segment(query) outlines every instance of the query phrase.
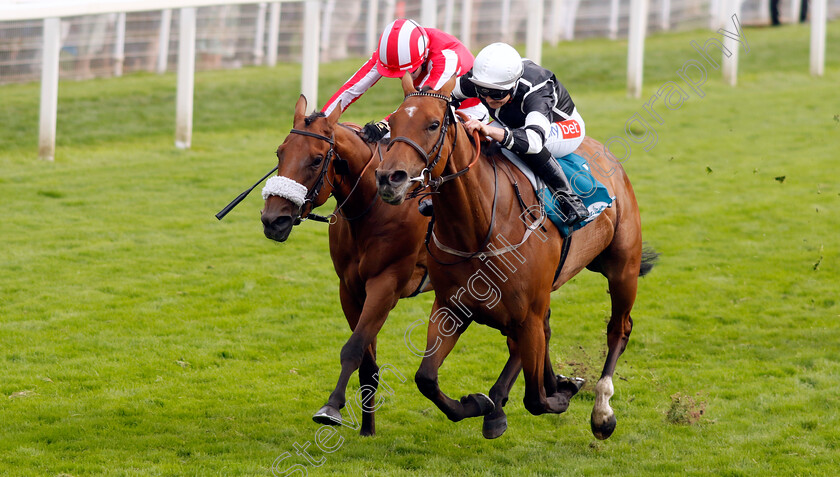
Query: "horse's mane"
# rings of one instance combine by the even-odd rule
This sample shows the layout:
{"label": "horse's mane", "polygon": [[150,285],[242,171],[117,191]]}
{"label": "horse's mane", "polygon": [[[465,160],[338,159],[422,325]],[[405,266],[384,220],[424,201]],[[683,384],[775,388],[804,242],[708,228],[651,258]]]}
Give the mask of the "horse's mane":
{"label": "horse's mane", "polygon": [[307,126],[311,125],[312,122],[319,118],[323,118],[327,116],[323,112],[319,111],[315,111],[308,116],[304,119],[305,123],[306,127]]}

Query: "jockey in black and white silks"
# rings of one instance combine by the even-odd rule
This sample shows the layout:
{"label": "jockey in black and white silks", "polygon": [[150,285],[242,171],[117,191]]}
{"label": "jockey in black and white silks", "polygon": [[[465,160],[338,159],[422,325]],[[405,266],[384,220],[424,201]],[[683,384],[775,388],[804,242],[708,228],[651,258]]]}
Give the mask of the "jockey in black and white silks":
{"label": "jockey in black and white silks", "polygon": [[527,59],[523,59],[513,47],[504,43],[494,43],[484,48],[476,57],[473,67],[466,75],[459,77],[452,93],[455,103],[478,97],[496,123],[489,125],[473,120],[466,121],[465,125],[470,132],[476,130],[496,140],[504,147],[519,155],[533,171],[545,181],[565,205],[563,212],[568,217],[567,224],[571,225],[586,219],[589,214],[583,203],[570,187],[561,167],[554,159],[570,154],[579,147],[585,136],[585,124],[568,92],[552,72]]}

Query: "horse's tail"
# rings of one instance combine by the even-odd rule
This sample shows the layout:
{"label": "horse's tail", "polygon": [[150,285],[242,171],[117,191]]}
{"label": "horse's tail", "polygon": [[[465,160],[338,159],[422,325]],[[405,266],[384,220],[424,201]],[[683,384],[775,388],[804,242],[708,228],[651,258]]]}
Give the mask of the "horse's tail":
{"label": "horse's tail", "polygon": [[657,262],[660,254],[651,247],[643,245],[639,276],[642,277],[648,274],[652,269]]}

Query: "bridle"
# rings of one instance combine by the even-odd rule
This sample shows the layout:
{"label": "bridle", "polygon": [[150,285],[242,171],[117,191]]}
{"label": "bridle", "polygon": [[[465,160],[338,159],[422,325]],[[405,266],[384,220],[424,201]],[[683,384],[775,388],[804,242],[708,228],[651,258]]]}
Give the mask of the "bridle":
{"label": "bridle", "polygon": [[[456,178],[466,173],[477,161],[480,155],[480,144],[479,135],[476,130],[473,135],[476,148],[475,156],[469,165],[463,169],[447,176],[432,177],[432,172],[440,160],[449,126],[456,123],[455,114],[452,107],[450,97],[443,95],[425,91],[419,91],[406,95],[404,100],[414,96],[424,96],[439,99],[446,103],[445,111],[439,137],[432,149],[428,152],[413,140],[404,136],[393,137],[387,149],[388,151],[394,144],[399,142],[407,144],[417,152],[424,161],[426,166],[417,177],[410,178],[408,182],[420,182],[419,186],[407,194],[406,198],[413,198],[417,196],[426,188],[436,191],[443,183]],[[459,132],[456,127],[455,136],[447,159],[447,163],[457,146]],[[437,152],[433,158],[429,159],[436,150]],[[460,111],[459,115],[464,115]]]}
{"label": "bridle", "polygon": [[[331,224],[335,222],[336,214],[332,213],[327,216],[322,216],[312,212],[315,206],[315,201],[320,194],[327,178],[327,173],[331,161],[335,161],[335,169],[341,173],[349,173],[349,166],[346,160],[340,157],[335,151],[335,134],[330,137],[308,131],[293,128],[290,132],[323,140],[329,144],[330,148],[324,159],[323,164],[315,183],[305,196],[300,208],[298,219],[295,224],[299,224],[303,220],[309,219],[321,222],[326,222]],[[356,220],[367,213],[378,198],[378,194],[375,194],[372,202],[361,214],[355,217],[345,217],[342,209],[358,185],[376,153],[376,150],[360,174],[344,201],[335,208],[348,221]],[[308,203],[310,210],[304,212]]]}
{"label": "bridle", "polygon": [[[455,114],[450,106],[451,102],[449,97],[440,94],[423,91],[419,91],[406,95],[404,100],[413,96],[426,96],[436,98],[446,102],[446,106],[440,136],[431,151],[427,152],[413,140],[404,136],[399,136],[391,139],[388,150],[398,141],[409,145],[424,159],[426,166],[417,177],[409,179],[410,182],[421,182],[420,186],[406,195],[407,199],[415,197],[423,190],[430,187],[435,192],[443,183],[454,179],[468,172],[476,163],[480,155],[480,137],[477,130],[473,132],[475,147],[475,157],[466,167],[452,174],[435,178],[431,175],[440,159],[449,125],[456,122]],[[494,175],[494,195],[491,208],[491,216],[487,234],[476,252],[461,252],[445,246],[438,241],[433,232],[434,218],[430,221],[425,244],[430,257],[442,265],[454,265],[471,259],[483,253],[487,255],[495,255],[499,253],[483,252],[492,239],[492,233],[494,228],[498,195],[498,178],[495,160],[492,160]],[[442,262],[434,255],[429,247],[430,238],[434,241],[437,247],[445,252],[462,257],[462,259],[454,262]],[[456,125],[456,133],[446,162],[448,162],[456,148],[459,132]],[[435,157],[430,161],[430,155],[437,150]],[[461,116],[466,116],[459,112]]]}
{"label": "bridle", "polygon": [[[430,186],[432,182],[432,172],[440,160],[446,136],[450,123],[454,121],[454,117],[450,103],[450,98],[440,94],[423,91],[418,91],[405,96],[404,100],[414,96],[425,96],[440,99],[446,103],[446,110],[440,130],[439,137],[431,151],[427,152],[413,140],[404,136],[393,137],[387,149],[388,152],[395,143],[405,143],[414,149],[424,161],[426,166],[421,172],[419,176],[409,179],[410,182],[420,182],[421,186],[415,191],[415,193]],[[456,130],[455,139],[449,155],[451,156],[457,142],[458,135]],[[430,156],[437,149],[437,154],[430,161]]]}
{"label": "bridle", "polygon": [[[290,133],[313,137],[324,141],[328,143],[330,147],[322,163],[323,165],[320,171],[314,186],[308,190],[304,198],[304,202],[300,205],[299,218],[304,220],[311,215],[314,208],[314,200],[319,196],[324,184],[327,172],[331,161],[336,155],[334,148],[335,143],[334,136],[330,137],[308,131],[292,128]],[[305,215],[304,211],[308,203],[309,209]],[[326,218],[328,222],[331,219]],[[317,220],[314,216],[313,219]]]}

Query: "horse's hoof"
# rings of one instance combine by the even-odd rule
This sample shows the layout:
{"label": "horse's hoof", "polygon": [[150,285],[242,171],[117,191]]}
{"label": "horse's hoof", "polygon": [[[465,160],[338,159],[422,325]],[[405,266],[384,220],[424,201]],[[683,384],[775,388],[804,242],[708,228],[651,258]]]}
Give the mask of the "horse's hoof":
{"label": "horse's hoof", "polygon": [[476,402],[479,407],[479,415],[485,416],[495,411],[495,403],[486,395],[482,393],[479,393],[471,395],[472,399]]}
{"label": "horse's hoof", "polygon": [[485,416],[495,411],[495,404],[488,396],[482,393],[477,393],[462,397],[460,401],[463,408],[464,415],[460,418],[470,417]]}
{"label": "horse's hoof", "polygon": [[325,405],[314,414],[312,418],[314,422],[324,425],[330,425],[337,426],[341,424],[342,420],[340,411],[328,405]]}
{"label": "horse's hoof", "polygon": [[557,389],[559,393],[566,394],[570,398],[579,392],[585,383],[585,379],[577,377],[567,377],[563,375],[556,375],[557,385]]}
{"label": "horse's hoof", "polygon": [[489,420],[486,415],[483,423],[482,432],[483,437],[487,439],[494,439],[499,437],[507,430],[507,424],[506,415],[504,415]]}
{"label": "horse's hoof", "polygon": [[557,414],[561,414],[567,410],[569,405],[569,399],[567,395],[562,392],[559,392],[551,396],[546,396],[546,412]]}
{"label": "horse's hoof", "polygon": [[604,440],[610,437],[614,431],[616,427],[617,421],[614,415],[612,415],[603,423],[597,426],[593,419],[590,420],[591,425],[591,429],[595,437],[600,440]]}

